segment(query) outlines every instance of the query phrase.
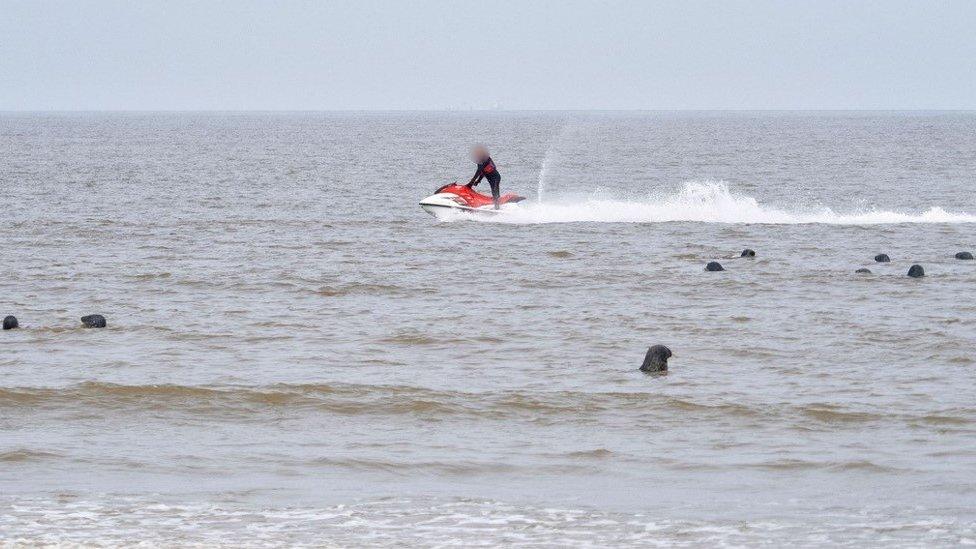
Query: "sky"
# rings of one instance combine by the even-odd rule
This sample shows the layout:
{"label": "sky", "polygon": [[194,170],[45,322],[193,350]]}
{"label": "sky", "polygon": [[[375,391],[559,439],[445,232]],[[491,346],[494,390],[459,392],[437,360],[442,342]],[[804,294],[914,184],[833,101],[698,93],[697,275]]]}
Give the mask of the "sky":
{"label": "sky", "polygon": [[308,1],[0,0],[0,110],[289,110],[548,109],[976,109],[976,1],[836,0],[673,1],[581,0],[544,1],[388,0]]}

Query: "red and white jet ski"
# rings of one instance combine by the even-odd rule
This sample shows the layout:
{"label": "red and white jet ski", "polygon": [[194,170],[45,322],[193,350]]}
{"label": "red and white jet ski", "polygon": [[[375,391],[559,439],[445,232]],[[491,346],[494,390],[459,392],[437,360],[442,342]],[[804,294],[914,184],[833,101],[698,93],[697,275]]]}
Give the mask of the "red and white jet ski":
{"label": "red and white jet ski", "polygon": [[523,200],[525,198],[511,193],[502,195],[499,201],[501,209],[495,211],[492,197],[484,195],[464,185],[460,185],[455,182],[441,187],[432,195],[420,201],[420,205],[426,212],[439,219],[456,218],[458,214],[493,215],[505,212],[505,205],[512,204]]}

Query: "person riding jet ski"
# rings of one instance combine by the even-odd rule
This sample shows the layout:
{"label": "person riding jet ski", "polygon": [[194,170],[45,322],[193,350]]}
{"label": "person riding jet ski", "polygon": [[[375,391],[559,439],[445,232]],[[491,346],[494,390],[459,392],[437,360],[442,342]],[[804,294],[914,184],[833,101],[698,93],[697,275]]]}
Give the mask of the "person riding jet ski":
{"label": "person riding jet ski", "polygon": [[491,188],[494,205],[494,209],[499,210],[500,188],[501,177],[486,147],[479,145],[473,148],[471,154],[472,160],[478,164],[476,172],[466,187],[471,188],[478,185],[483,178],[487,178]]}
{"label": "person riding jet ski", "polygon": [[[419,204],[429,214],[439,219],[455,219],[458,213],[482,216],[492,216],[505,212],[502,207],[525,200],[522,196],[512,193],[502,195],[500,191],[501,177],[486,148],[480,145],[472,148],[471,157],[478,165],[477,171],[467,184],[461,185],[456,182],[439,187],[433,194],[421,200]],[[492,197],[481,194],[473,189],[481,180],[487,178],[491,186]]]}

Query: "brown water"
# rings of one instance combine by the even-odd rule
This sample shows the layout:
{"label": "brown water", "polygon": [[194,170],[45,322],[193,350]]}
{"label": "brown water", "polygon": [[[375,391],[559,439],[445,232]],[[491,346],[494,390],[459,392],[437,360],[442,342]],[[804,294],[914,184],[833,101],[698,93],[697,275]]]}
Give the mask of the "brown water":
{"label": "brown water", "polygon": [[[301,545],[780,545],[925,546],[976,543],[976,263],[952,259],[955,251],[976,251],[976,115],[955,113],[295,114],[8,114],[0,116],[0,315],[16,314],[23,328],[0,333],[0,544]],[[530,197],[517,211],[491,222],[435,222],[416,205],[433,188],[474,171],[464,154],[471,141],[491,143],[506,189]],[[669,375],[653,377],[637,372],[647,346],[657,342],[674,350]],[[77,319],[88,312],[105,314],[110,328],[85,331]],[[904,276],[912,262],[926,267],[923,280]],[[702,271],[710,259],[726,265],[722,274]],[[736,257],[747,246],[759,253],[753,260]],[[893,262],[873,263],[881,251]]]}

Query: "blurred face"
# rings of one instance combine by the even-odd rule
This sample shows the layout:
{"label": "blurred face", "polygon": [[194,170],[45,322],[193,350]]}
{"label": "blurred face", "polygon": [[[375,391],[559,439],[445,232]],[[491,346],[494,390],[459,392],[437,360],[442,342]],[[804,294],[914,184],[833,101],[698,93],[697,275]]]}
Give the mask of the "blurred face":
{"label": "blurred face", "polygon": [[472,148],[471,155],[472,161],[480,163],[484,159],[488,157],[488,152],[486,148],[482,146],[476,146]]}

